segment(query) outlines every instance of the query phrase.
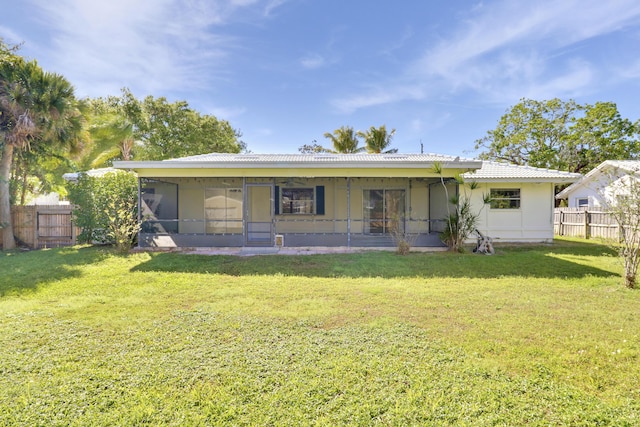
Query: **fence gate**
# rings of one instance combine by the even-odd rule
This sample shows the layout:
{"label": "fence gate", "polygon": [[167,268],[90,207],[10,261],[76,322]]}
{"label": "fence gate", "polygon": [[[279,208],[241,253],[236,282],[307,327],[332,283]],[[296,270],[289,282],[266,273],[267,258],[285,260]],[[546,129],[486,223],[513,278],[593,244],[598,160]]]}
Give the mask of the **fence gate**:
{"label": "fence gate", "polygon": [[74,228],[72,224],[72,213],[71,209],[46,209],[37,211],[37,226],[36,243],[38,248],[64,246],[70,246],[75,244],[75,237]]}

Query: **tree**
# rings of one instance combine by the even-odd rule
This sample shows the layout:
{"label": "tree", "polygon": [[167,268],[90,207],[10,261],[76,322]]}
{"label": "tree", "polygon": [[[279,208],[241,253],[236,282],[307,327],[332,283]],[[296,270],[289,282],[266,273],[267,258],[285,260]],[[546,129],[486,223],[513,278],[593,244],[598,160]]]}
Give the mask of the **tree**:
{"label": "tree", "polygon": [[227,122],[210,115],[203,115],[191,109],[186,101],[181,101],[170,103],[164,98],[154,98],[148,95],[139,105],[139,114],[132,117],[134,125],[134,139],[141,141],[138,158],[146,160],[161,160],[213,152],[228,153],[238,153],[246,147],[239,139],[242,135]]}
{"label": "tree", "polygon": [[584,105],[584,115],[574,119],[565,146],[565,150],[562,157],[566,159],[566,170],[587,173],[605,160],[612,159],[636,159],[640,153],[640,142],[638,138],[640,127],[629,120],[621,117],[614,102],[598,102],[593,105]]}
{"label": "tree", "polygon": [[591,170],[603,161],[609,159],[636,159],[640,153],[638,138],[639,127],[628,120],[621,118],[613,102],[579,105],[572,100],[566,102],[556,98],[548,101],[539,101],[524,99],[510,109],[500,119],[496,128],[487,132],[486,137],[476,140],[475,149],[485,149],[479,156],[483,159],[507,161],[514,164],[581,172]]}
{"label": "tree", "polygon": [[84,149],[76,159],[77,169],[84,171],[90,169],[110,166],[113,160],[132,160],[134,155],[136,146],[133,134],[134,125],[131,120],[117,104],[116,98],[111,97],[106,99],[101,98],[86,100],[86,114],[90,138]]}
{"label": "tree", "polygon": [[352,127],[342,126],[341,128],[334,130],[332,134],[328,132],[324,134],[324,138],[330,139],[333,145],[333,152],[340,153],[360,153],[364,151],[365,147],[359,147],[359,143],[358,136]]}
{"label": "tree", "polygon": [[125,87],[120,95],[88,100],[91,142],[77,161],[78,168],[82,170],[109,165],[114,160],[161,160],[213,152],[222,152],[237,153],[246,149],[245,143],[240,140],[241,133],[231,127],[228,122],[209,115],[203,115],[190,108],[186,101],[168,102],[165,97],[157,98],[148,95],[143,101],[138,99]]}
{"label": "tree", "polygon": [[305,144],[299,147],[298,150],[300,153],[304,154],[325,153],[329,153],[333,151],[318,144],[316,140],[312,140],[312,144]]}
{"label": "tree", "polygon": [[398,149],[389,149],[390,143],[396,131],[394,128],[388,133],[385,125],[382,125],[378,128],[371,126],[366,132],[358,131],[357,135],[364,140],[367,153],[397,153]]}
{"label": "tree", "polygon": [[4,250],[14,248],[15,244],[10,211],[10,186],[11,172],[14,165],[14,153],[24,150],[45,152],[50,148],[64,144],[71,146],[79,142],[83,124],[82,117],[78,109],[71,84],[60,75],[43,71],[34,60],[28,62],[12,53],[2,44],[0,59],[0,145],[2,149],[0,160],[0,223],[3,227],[3,246]]}
{"label": "tree", "polygon": [[636,287],[636,279],[638,267],[640,263],[640,182],[639,171],[618,178],[615,171],[610,174],[608,189],[600,191],[606,207],[617,223],[620,235],[618,241],[617,248],[623,260],[625,273],[624,280],[625,286],[632,289]]}
{"label": "tree", "polygon": [[27,150],[19,150],[14,152],[14,156],[10,184],[10,197],[12,205],[25,205],[32,196],[54,192],[60,194],[66,194],[66,182],[63,178],[63,174],[69,171],[71,164],[68,153],[61,149],[40,146]]}

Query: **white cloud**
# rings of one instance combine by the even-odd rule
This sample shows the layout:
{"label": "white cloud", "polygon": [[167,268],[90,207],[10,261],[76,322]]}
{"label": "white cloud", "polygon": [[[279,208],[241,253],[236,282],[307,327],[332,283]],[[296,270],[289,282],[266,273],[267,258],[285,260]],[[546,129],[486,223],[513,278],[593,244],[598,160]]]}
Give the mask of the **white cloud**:
{"label": "white cloud", "polygon": [[209,26],[219,23],[224,19],[223,13],[205,2],[191,1],[187,7],[183,7],[172,1],[137,0],[112,0],[108,2],[87,2],[83,0],[61,0],[54,3],[47,0],[33,0],[41,10],[41,18],[52,34],[52,52],[57,69],[78,85],[80,91],[92,95],[96,87],[115,86],[109,91],[125,86],[135,87],[148,93],[178,85],[195,86],[203,83],[204,70],[200,66],[202,59],[218,59],[224,57],[225,41],[210,34],[207,30]]}
{"label": "white cloud", "polygon": [[224,120],[231,121],[243,115],[247,110],[246,108],[242,107],[211,107],[204,110],[209,114]]}
{"label": "white cloud", "polygon": [[[635,0],[614,0],[607,2],[596,0],[577,0],[522,2],[502,0],[478,5],[468,12],[466,19],[453,27],[448,35],[441,35],[439,41],[425,50],[424,54],[407,67],[386,90],[372,89],[336,100],[334,104],[344,111],[351,112],[360,108],[412,99],[419,99],[428,94],[447,94],[466,91],[491,102],[511,102],[523,97],[538,97],[572,96],[591,91],[595,80],[606,65],[587,60],[589,52],[580,51],[581,43],[593,38],[604,36],[623,30],[640,22],[640,3]],[[431,88],[427,91],[405,91],[405,87]],[[628,74],[634,75],[633,67]]]}
{"label": "white cloud", "polygon": [[264,15],[266,16],[270,16],[273,11],[288,2],[290,0],[268,0],[266,5],[264,9]]}
{"label": "white cloud", "polygon": [[9,28],[4,26],[0,25],[0,37],[3,38],[5,43],[12,45],[21,43],[23,40],[20,35]]}
{"label": "white cloud", "polygon": [[[225,60],[231,51],[241,45],[240,40],[214,32],[248,8],[262,10],[279,6],[283,1],[243,0],[209,1],[205,0],[120,0],[100,1],[72,0],[31,0],[35,14],[51,36],[49,59],[55,70],[74,82],[80,96],[98,96],[106,93],[115,93],[123,86],[137,88],[137,96],[153,93],[166,93],[179,86],[181,90],[199,90],[208,87],[213,80],[229,78]],[[263,16],[261,11],[255,16]]]}
{"label": "white cloud", "polygon": [[339,112],[348,114],[362,108],[382,105],[408,99],[421,99],[425,96],[425,91],[423,87],[419,85],[412,86],[408,85],[403,86],[399,85],[385,85],[384,87],[380,87],[367,91],[365,94],[342,97],[334,99],[331,103]]}
{"label": "white cloud", "polygon": [[546,50],[556,49],[619,30],[632,23],[638,23],[640,16],[640,3],[634,0],[622,0],[607,2],[595,0],[565,0],[560,2],[551,0],[525,3],[504,1],[493,3],[489,6],[478,9],[478,15],[470,18],[468,22],[449,38],[427,52],[423,59],[416,64],[420,69],[433,73],[444,75],[470,61],[504,49],[517,49],[530,46],[535,43]]}
{"label": "white cloud", "polygon": [[310,69],[316,69],[324,66],[326,62],[324,57],[318,54],[311,54],[304,57],[300,60],[301,65],[305,68]]}
{"label": "white cloud", "polygon": [[621,78],[626,79],[640,79],[640,59],[638,59],[624,67],[621,67],[616,70],[616,72]]}

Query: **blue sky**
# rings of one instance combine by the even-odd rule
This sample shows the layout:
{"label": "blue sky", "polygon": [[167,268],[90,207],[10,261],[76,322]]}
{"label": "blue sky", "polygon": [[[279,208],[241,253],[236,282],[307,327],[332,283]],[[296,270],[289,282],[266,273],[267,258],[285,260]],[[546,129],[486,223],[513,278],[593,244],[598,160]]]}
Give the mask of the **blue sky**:
{"label": "blue sky", "polygon": [[426,152],[474,157],[474,141],[495,127],[501,115],[522,98],[541,100],[557,97],[584,103],[611,101],[617,103],[622,116],[634,120],[640,119],[640,3],[636,0],[439,1],[309,0],[27,0],[17,1],[0,0],[0,36],[8,42],[24,42],[21,54],[40,63],[45,70],[60,73],[74,84],[78,97],[118,95],[122,87],[129,87],[136,96],[164,96],[170,100],[185,100],[198,111],[225,119],[242,132],[249,149],[257,153],[292,153],[312,140],[329,145],[323,134],[344,125],[363,130],[384,124],[396,130],[393,146],[406,153],[420,152],[421,141]]}

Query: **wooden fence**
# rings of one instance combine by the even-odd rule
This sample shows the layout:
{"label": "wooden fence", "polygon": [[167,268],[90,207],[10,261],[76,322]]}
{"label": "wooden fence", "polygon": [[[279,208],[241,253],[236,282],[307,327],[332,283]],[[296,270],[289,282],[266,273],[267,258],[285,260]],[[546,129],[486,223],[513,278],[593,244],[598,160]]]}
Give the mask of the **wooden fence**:
{"label": "wooden fence", "polygon": [[618,239],[619,233],[617,222],[610,213],[602,211],[591,211],[580,208],[556,208],[554,214],[554,234],[561,236],[568,236],[588,238]]}
{"label": "wooden fence", "polygon": [[15,237],[20,245],[39,249],[49,247],[70,246],[75,244],[78,230],[73,223],[72,218],[72,207],[67,205],[35,205],[31,206],[13,206],[11,210]]}

